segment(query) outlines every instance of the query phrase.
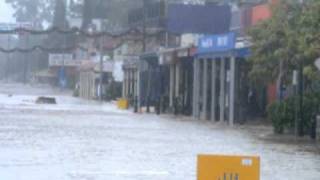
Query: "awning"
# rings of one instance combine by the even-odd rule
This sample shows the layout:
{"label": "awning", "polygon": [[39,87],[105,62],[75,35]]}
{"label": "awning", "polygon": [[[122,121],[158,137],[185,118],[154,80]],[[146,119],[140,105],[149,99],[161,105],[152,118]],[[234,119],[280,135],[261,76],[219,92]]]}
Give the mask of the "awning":
{"label": "awning", "polygon": [[93,71],[95,66],[95,63],[93,61],[89,60],[82,60],[81,62],[80,71]]}
{"label": "awning", "polygon": [[129,59],[129,57],[125,59],[123,65],[123,69],[134,69],[138,68],[139,62],[139,57],[137,56],[131,56]]}
{"label": "awning", "polygon": [[160,56],[157,55],[159,54],[155,52],[149,52],[145,53],[141,55],[140,54],[140,59],[143,60],[149,60],[156,59]]}
{"label": "awning", "polygon": [[215,52],[207,53],[197,54],[196,57],[199,58],[215,58],[228,57],[245,58],[249,57],[251,54],[250,47],[245,47],[243,48],[233,49],[228,51],[222,52]]}
{"label": "awning", "polygon": [[174,62],[181,58],[190,57],[194,56],[196,49],[195,47],[191,46],[187,47],[183,47],[171,48],[165,49],[159,52],[159,58],[160,64],[169,64],[176,63]]}

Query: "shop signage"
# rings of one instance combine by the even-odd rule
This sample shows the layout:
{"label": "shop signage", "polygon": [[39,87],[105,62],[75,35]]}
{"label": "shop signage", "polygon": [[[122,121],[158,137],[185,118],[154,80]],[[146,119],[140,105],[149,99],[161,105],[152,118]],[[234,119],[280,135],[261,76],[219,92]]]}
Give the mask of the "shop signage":
{"label": "shop signage", "polygon": [[181,58],[184,57],[188,57],[189,55],[189,49],[182,49],[184,50],[179,50],[177,53],[177,57]]}
{"label": "shop signage", "polygon": [[[105,61],[107,62],[103,62],[103,69],[102,67],[103,72],[113,72],[115,67],[115,63],[112,61]],[[97,72],[100,72],[100,63],[96,63],[94,70]]]}
{"label": "shop signage", "polygon": [[197,175],[199,180],[260,180],[260,157],[240,156],[226,156],[216,155],[218,156],[212,155],[198,155],[198,171]]}
{"label": "shop signage", "polygon": [[229,33],[217,35],[203,36],[205,37],[200,38],[198,45],[198,49],[197,53],[207,53],[222,52],[231,50],[235,48],[236,37],[235,33],[231,32]]}
{"label": "shop signage", "polygon": [[81,65],[81,61],[78,61],[74,59],[73,58],[72,54],[49,54],[49,66],[53,67],[54,66],[70,66],[68,67],[75,66],[79,66]]}
{"label": "shop signage", "polygon": [[33,27],[33,24],[28,22],[23,22],[21,23],[0,23],[0,30],[3,31],[9,31],[21,28],[30,29],[34,28]]}

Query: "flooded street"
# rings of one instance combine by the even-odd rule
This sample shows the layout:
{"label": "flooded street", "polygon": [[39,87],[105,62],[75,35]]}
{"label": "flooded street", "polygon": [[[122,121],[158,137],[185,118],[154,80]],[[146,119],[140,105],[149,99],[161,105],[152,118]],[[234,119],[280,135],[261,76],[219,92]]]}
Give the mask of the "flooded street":
{"label": "flooded street", "polygon": [[[258,135],[254,127],[238,127],[232,128],[208,122],[192,120],[184,117],[172,117],[168,115],[158,116],[151,114],[135,114],[130,111],[119,111],[113,103],[107,103],[102,105],[97,102],[90,102],[71,97],[68,93],[63,93],[45,86],[32,87],[15,84],[0,84],[0,180],[21,180],[25,179],[36,180],[126,180],[196,180],[196,160],[198,154],[222,154],[257,155],[261,157],[261,163],[262,180],[320,180],[320,155],[310,149],[317,145],[305,145],[283,144],[259,140],[259,136],[270,133],[271,128],[262,128]],[[57,105],[36,105],[35,101],[39,94],[57,98]]]}

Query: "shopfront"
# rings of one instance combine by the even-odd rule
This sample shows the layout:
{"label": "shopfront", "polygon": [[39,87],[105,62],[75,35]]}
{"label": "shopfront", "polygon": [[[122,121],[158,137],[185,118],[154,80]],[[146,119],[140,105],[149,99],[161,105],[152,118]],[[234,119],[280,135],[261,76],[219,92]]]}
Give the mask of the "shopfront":
{"label": "shopfront", "polygon": [[160,53],[160,61],[163,66],[167,66],[169,71],[169,81],[168,92],[169,102],[168,104],[170,112],[176,114],[191,115],[192,113],[193,79],[193,68],[195,48],[193,47],[185,47],[181,48],[174,48],[162,50]]}
{"label": "shopfront", "polygon": [[231,32],[229,33],[209,36],[205,36],[199,40],[199,42],[194,64],[193,97],[193,116],[198,119],[225,122],[232,126],[243,110],[241,110],[241,105],[245,99],[243,93],[241,93],[243,88],[241,82],[244,79],[241,71],[241,67],[248,53],[247,48],[236,48],[236,34]]}

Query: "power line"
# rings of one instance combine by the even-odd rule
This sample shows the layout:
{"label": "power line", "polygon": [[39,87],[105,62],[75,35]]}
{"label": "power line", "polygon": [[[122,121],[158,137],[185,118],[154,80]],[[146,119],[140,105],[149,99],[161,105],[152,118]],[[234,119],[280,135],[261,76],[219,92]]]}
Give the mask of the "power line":
{"label": "power line", "polygon": [[[77,28],[73,28],[70,30],[65,30],[58,28],[54,27],[47,30],[32,30],[24,28],[19,28],[12,30],[0,30],[0,35],[3,34],[18,34],[41,35],[47,35],[55,33],[67,35],[77,35],[82,36],[86,38],[90,38],[95,39],[105,37],[118,38],[122,40],[123,41],[139,41],[143,43],[144,42],[146,37],[156,37],[165,32],[164,30],[158,30],[155,32],[151,33],[141,32],[138,28],[134,28],[117,34],[113,34],[109,32],[98,32],[92,33],[86,32]],[[5,53],[13,53],[17,52],[22,53],[27,53],[35,51],[53,52],[62,51],[70,51],[76,49],[80,49],[84,50],[86,49],[82,47],[77,45],[76,46],[60,48],[50,48],[39,45],[28,48],[17,48],[7,49],[0,47],[0,52]]]}
{"label": "power line", "polygon": [[88,49],[78,45],[76,46],[60,48],[51,48],[40,46],[34,46],[30,48],[17,48],[7,49],[0,47],[0,52],[5,53],[17,53],[15,52],[24,53],[29,53],[35,51],[53,52],[69,51],[77,49],[80,49],[84,51],[88,51]]}
{"label": "power line", "polygon": [[[45,30],[32,30],[25,28],[18,28],[11,30],[0,30],[0,34],[20,34],[39,35],[47,35],[55,33],[59,34],[70,35],[79,35],[88,38],[98,38],[104,36],[115,38],[119,38],[124,36],[133,35],[138,35],[136,34],[144,35],[144,32],[140,32],[142,31],[138,29],[140,28],[132,28],[128,30],[118,33],[113,33],[104,31],[100,32],[93,32],[93,33],[82,30],[78,28],[72,28],[68,30],[59,28],[57,27],[52,27],[52,28]],[[159,32],[146,34],[146,36],[153,36],[158,34],[162,31]]]}

